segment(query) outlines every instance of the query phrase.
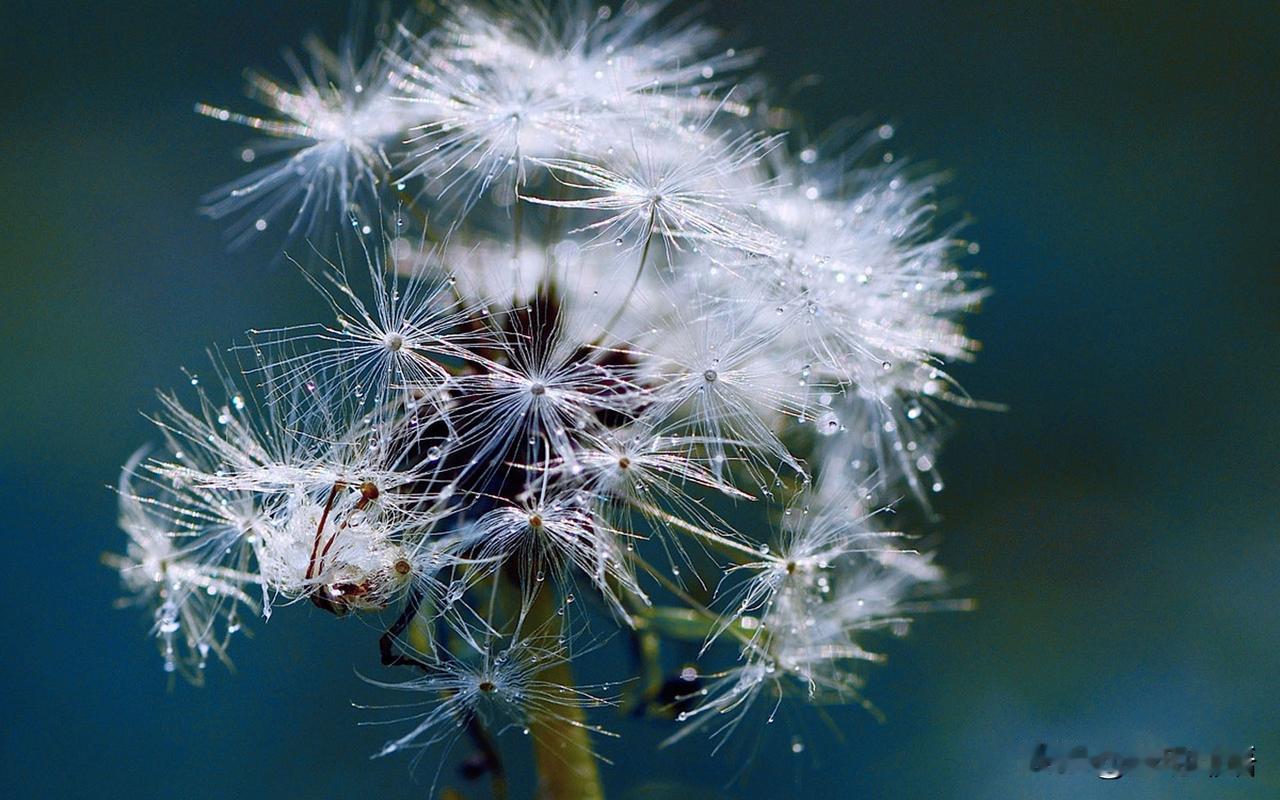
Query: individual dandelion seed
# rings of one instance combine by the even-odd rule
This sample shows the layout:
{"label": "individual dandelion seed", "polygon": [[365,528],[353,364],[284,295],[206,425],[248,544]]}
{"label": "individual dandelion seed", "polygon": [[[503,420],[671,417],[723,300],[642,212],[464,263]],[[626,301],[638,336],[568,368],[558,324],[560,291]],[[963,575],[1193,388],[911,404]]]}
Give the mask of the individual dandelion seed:
{"label": "individual dandelion seed", "polygon": [[796,597],[782,598],[760,622],[771,630],[769,647],[779,669],[800,686],[808,703],[839,704],[856,703],[880,719],[883,714],[862,694],[864,665],[885,662],[885,656],[872,647],[871,636],[886,630],[895,636],[905,636],[916,613],[973,608],[967,600],[943,600],[935,598],[945,587],[943,572],[932,563],[932,554],[887,550],[879,552],[856,553],[842,561],[831,576],[820,607],[803,612],[789,606],[798,605]]}
{"label": "individual dandelion seed", "polygon": [[766,184],[756,172],[764,155],[778,143],[779,138],[751,132],[716,131],[713,127],[716,115],[714,111],[695,123],[678,119],[655,119],[640,130],[632,129],[603,157],[539,159],[563,187],[589,196],[561,198],[529,196],[531,202],[557,207],[601,212],[602,218],[578,229],[592,234],[595,241],[613,241],[644,252],[655,235],[670,247],[712,245],[755,254],[775,252],[780,245],[773,235],[750,218],[751,205]]}
{"label": "individual dandelion seed", "polygon": [[[893,498],[904,484],[925,510],[932,508],[932,497],[943,490],[944,484],[937,463],[949,423],[936,398],[949,379],[938,368],[920,366],[910,370],[869,371],[843,396],[832,404],[831,416],[840,420],[840,430],[827,432],[817,443],[817,449],[825,464],[824,473],[831,476],[846,475],[851,482],[872,487],[877,497]],[[957,400],[966,402],[959,394]]]}
{"label": "individual dandelion seed", "polygon": [[314,473],[326,452],[351,431],[365,427],[346,418],[342,400],[319,391],[317,385],[311,382],[288,389],[279,386],[270,371],[260,374],[258,391],[249,390],[252,383],[219,358],[212,357],[213,380],[189,372],[196,402],[187,404],[176,392],[159,392],[161,410],[151,419],[172,444],[173,458],[151,466],[153,470],[168,478],[208,487],[234,489],[250,492],[279,493],[304,485],[309,489],[325,487],[330,475]]}
{"label": "individual dandelion seed", "polygon": [[253,348],[262,362],[260,370],[271,375],[273,384],[286,391],[308,385],[328,392],[327,380],[338,381],[377,412],[392,411],[416,392],[432,398],[462,364],[479,359],[475,351],[487,341],[475,326],[479,305],[466,302],[457,294],[451,278],[417,270],[403,278],[385,262],[391,239],[385,235],[383,245],[370,248],[363,240],[360,245],[370,290],[358,290],[343,257],[336,263],[326,261],[327,269],[320,277],[303,270],[312,286],[323,296],[336,320],[334,325],[309,325],[252,331]]}
{"label": "individual dandelion seed", "polygon": [[164,669],[199,685],[210,653],[229,665],[227,649],[230,640],[242,626],[242,608],[255,615],[259,606],[247,592],[260,581],[251,568],[256,531],[260,529],[260,514],[245,497],[220,495],[184,486],[173,486],[137,477],[145,451],[139,451],[123,468],[118,487],[119,523],[130,539],[125,555],[105,554],[104,563],[118,571],[129,597],[120,604],[149,606],[154,616],[153,631],[164,659]]}
{"label": "individual dandelion seed", "polygon": [[[479,559],[499,565],[505,562],[515,562],[521,576],[521,591],[529,601],[548,577],[559,587],[570,587],[573,575],[582,575],[592,583],[618,617],[629,623],[628,600],[648,605],[648,598],[638,581],[624,551],[628,534],[612,527],[593,510],[590,495],[571,486],[562,488],[550,485],[550,472],[544,471],[538,484],[520,500],[503,504],[479,517],[474,526]],[[566,597],[573,596],[566,588]]]}
{"label": "individual dandelion seed", "polygon": [[[647,114],[664,113],[670,116],[717,106],[707,99],[715,87],[712,77],[747,63],[751,55],[730,50],[706,55],[719,36],[697,23],[653,24],[665,3],[633,4],[621,14],[589,13],[585,4],[569,2],[555,7],[538,4],[490,9],[467,4],[447,12],[441,33],[410,39],[409,53],[398,61],[403,99],[431,118],[415,128],[410,151],[402,169],[405,179],[426,176],[434,196],[458,194],[464,214],[493,186],[518,192],[530,179],[530,170],[543,158],[610,150],[612,131]],[[499,201],[508,205],[516,200],[514,192],[505,192]]]}
{"label": "individual dandelion seed", "polygon": [[939,360],[969,359],[976,344],[964,335],[957,319],[981,300],[986,291],[971,288],[953,262],[959,249],[954,230],[934,231],[936,176],[910,177],[901,164],[847,170],[818,162],[813,165],[782,166],[784,185],[760,201],[760,221],[786,243],[771,259],[738,266],[738,272],[758,281],[782,309],[796,318],[792,338],[802,338],[814,352],[816,362],[847,382],[862,368],[890,368]]}
{"label": "individual dandelion seed", "polygon": [[[435,781],[451,749],[470,724],[477,722],[500,735],[513,729],[527,734],[536,729],[538,735],[555,735],[563,728],[580,728],[599,735],[614,735],[602,728],[582,722],[582,710],[613,704],[603,693],[606,685],[566,686],[544,677],[569,662],[571,656],[559,639],[540,631],[498,639],[468,634],[458,637],[457,652],[441,647],[430,653],[412,653],[426,674],[396,683],[365,679],[369,684],[397,691],[424,695],[427,699],[419,703],[381,707],[365,706],[369,709],[390,708],[400,715],[392,720],[364,721],[362,725],[413,724],[411,731],[387,742],[375,757],[415,750],[414,766],[431,750],[438,750]],[[567,737],[559,746],[574,744]]]}
{"label": "individual dandelion seed", "polygon": [[298,492],[321,495],[337,484],[355,486],[369,480],[389,493],[383,500],[414,501],[392,491],[408,486],[422,477],[415,466],[401,466],[402,446],[393,429],[372,424],[373,420],[359,415],[351,387],[340,379],[327,380],[325,375],[287,389],[280,387],[273,371],[256,364],[246,376],[262,381],[256,391],[250,391],[229,375],[226,366],[215,360],[214,369],[226,400],[217,399],[193,376],[197,401],[190,408],[175,393],[160,393],[162,410],[153,420],[172,444],[173,458],[152,463],[149,468],[163,477],[207,488],[231,489],[268,496],[284,496]]}
{"label": "individual dandelion seed", "polygon": [[378,47],[364,60],[358,59],[354,35],[344,39],[336,53],[314,37],[305,42],[306,63],[297,54],[285,54],[295,84],[291,86],[256,72],[249,75],[249,94],[270,111],[261,116],[243,114],[203,103],[196,105],[197,113],[246,126],[269,138],[244,148],[241,155],[247,164],[278,153],[284,156],[208,196],[205,212],[216,220],[237,213],[245,216],[231,227],[233,245],[240,245],[279,222],[287,226],[288,235],[318,236],[355,218],[357,227],[376,224],[377,192],[386,182],[392,166],[387,149],[398,142],[414,119],[412,108],[395,101],[385,49]]}
{"label": "individual dandelion seed", "polygon": [[771,722],[782,695],[781,675],[766,653],[754,649],[747,657],[731,668],[698,676],[701,687],[692,695],[679,698],[681,702],[693,704],[691,709],[678,712],[675,720],[683,726],[660,744],[664,748],[675,744],[692,734],[710,728],[709,735],[718,741],[712,751],[717,753],[743,722],[762,694],[770,691],[775,697],[775,703],[768,717]]}
{"label": "individual dandelion seed", "polygon": [[867,511],[853,492],[835,501],[804,493],[783,511],[783,522],[773,547],[764,548],[757,559],[729,567],[725,572],[725,581],[720,588],[718,601],[725,610],[706,646],[744,615],[770,618],[773,631],[780,625],[806,624],[810,615],[817,613],[831,587],[831,576],[843,561],[865,553],[877,553],[900,549],[893,542],[902,534],[878,530],[870,524],[877,511]]}
{"label": "individual dandelion seed", "polygon": [[[828,652],[821,661],[806,661],[787,648],[791,641],[784,635],[768,641],[768,648],[752,646],[746,649],[737,663],[725,669],[699,675],[702,688],[695,693],[680,700],[693,706],[677,714],[676,719],[683,727],[662,742],[663,748],[672,745],[695,733],[703,732],[716,741],[712,752],[717,752],[748,723],[757,714],[763,715],[763,724],[773,723],[785,702],[857,704],[880,720],[884,715],[860,692],[864,679],[843,660]],[[755,625],[765,627],[769,623],[748,618]],[[826,669],[821,672],[812,668],[818,662]]]}
{"label": "individual dandelion seed", "polygon": [[756,480],[767,484],[766,476],[775,476],[783,466],[803,475],[804,467],[779,439],[773,427],[785,415],[803,415],[808,406],[807,389],[787,380],[787,363],[777,358],[772,344],[782,331],[773,323],[771,312],[749,298],[740,304],[710,300],[693,318],[675,309],[654,330],[651,395],[654,413],[672,420],[682,420],[690,432],[689,447],[706,450],[712,474],[721,480],[731,460],[738,456]]}
{"label": "individual dandelion seed", "polygon": [[574,458],[573,440],[583,432],[602,425],[601,417],[611,415],[629,418],[640,399],[640,387],[633,381],[634,369],[626,351],[611,350],[566,337],[564,308],[554,286],[544,285],[528,304],[503,315],[493,336],[498,345],[487,369],[459,377],[455,382],[461,402],[454,417],[460,441],[474,447],[473,468],[490,475],[502,458],[526,464],[539,462],[538,449],[548,443],[556,456],[571,464]]}
{"label": "individual dandelion seed", "polygon": [[[932,564],[932,557],[892,544],[899,534],[877,530],[858,497],[847,495],[839,502],[824,501],[822,491],[801,498],[785,516],[777,547],[764,552],[758,561],[733,567],[725,577],[731,585],[735,575],[750,574],[746,581],[722,592],[729,608],[713,636],[720,637],[728,627],[723,620],[736,621],[740,646],[739,665],[718,674],[686,718],[695,720],[690,730],[705,727],[712,715],[729,714],[730,720],[711,732],[722,736],[733,732],[766,688],[776,700],[769,719],[786,696],[799,696],[811,703],[856,703],[878,717],[881,713],[862,693],[862,665],[882,661],[884,657],[868,647],[863,637],[884,628],[902,636],[915,612],[969,608],[969,603],[932,600],[943,588],[943,572]],[[807,503],[821,504],[811,510]]]}
{"label": "individual dandelion seed", "polygon": [[415,41],[416,57],[399,63],[401,96],[408,108],[423,107],[428,121],[413,127],[407,140],[407,155],[396,168],[402,182],[421,177],[428,179],[427,190],[436,198],[457,198],[456,203],[464,216],[493,185],[511,188],[505,202],[512,203],[519,188],[528,180],[529,158],[559,154],[579,133],[571,102],[531,80],[522,72],[442,59],[432,54],[430,42]]}
{"label": "individual dandelion seed", "polygon": [[[713,503],[698,495],[717,495],[734,500],[753,501],[754,497],[715,475],[706,461],[704,443],[691,436],[679,434],[676,427],[665,427],[655,418],[643,416],[625,427],[584,435],[571,469],[560,463],[550,467],[556,479],[577,486],[590,497],[604,519],[622,530],[636,530],[638,519],[644,519],[653,530],[668,532],[662,542],[672,560],[692,564],[681,538],[670,531],[674,519],[688,527],[706,529],[729,527],[714,510]],[[635,544],[627,542],[628,550]]]}
{"label": "individual dandelion seed", "polygon": [[434,43],[442,58],[525,71],[558,94],[570,98],[577,112],[609,111],[613,120],[642,115],[656,108],[680,107],[694,109],[724,83],[725,77],[754,62],[755,53],[722,47],[720,33],[686,16],[665,23],[659,19],[670,4],[667,0],[629,3],[619,14],[606,5],[597,7],[584,0],[564,0],[559,3],[496,7],[464,5],[453,8],[442,25],[446,33]]}
{"label": "individual dandelion seed", "polygon": [[[288,426],[288,422],[278,419],[273,414],[260,416],[245,412],[248,403],[253,401],[252,395],[240,389],[235,380],[215,358],[214,365],[226,399],[212,397],[196,374],[190,378],[197,396],[192,408],[174,392],[158,391],[161,410],[150,418],[170,444],[171,457],[152,467],[169,481],[185,483],[200,482],[205,476],[224,478],[223,466],[232,465],[241,473],[261,472],[264,480],[271,466],[278,465],[282,468],[273,477],[277,479],[297,479],[305,456],[291,447],[293,439],[276,440],[262,430]],[[244,485],[229,488],[253,488]],[[272,413],[281,407],[271,406]]]}

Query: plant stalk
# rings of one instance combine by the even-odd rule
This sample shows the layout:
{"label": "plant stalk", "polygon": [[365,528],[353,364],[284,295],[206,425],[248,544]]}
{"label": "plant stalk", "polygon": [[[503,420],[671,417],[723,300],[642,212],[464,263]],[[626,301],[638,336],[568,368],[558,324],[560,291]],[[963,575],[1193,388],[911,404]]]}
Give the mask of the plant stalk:
{"label": "plant stalk", "polygon": [[[604,796],[596,758],[589,732],[585,727],[585,712],[579,708],[565,708],[558,717],[534,716],[529,722],[538,783],[537,797],[541,800],[603,800]],[[544,629],[551,635],[558,635],[562,627],[562,619],[557,614],[556,593],[548,587],[542,587],[533,600],[525,621],[534,629]],[[562,686],[573,687],[575,683],[571,665],[565,660],[548,668],[538,675],[539,680]]]}

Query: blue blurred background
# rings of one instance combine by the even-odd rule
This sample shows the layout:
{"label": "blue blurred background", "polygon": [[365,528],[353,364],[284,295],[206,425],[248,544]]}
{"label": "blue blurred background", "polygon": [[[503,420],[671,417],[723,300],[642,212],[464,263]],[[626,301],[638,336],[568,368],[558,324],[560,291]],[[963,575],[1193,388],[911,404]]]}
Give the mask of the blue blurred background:
{"label": "blue blurred background", "polygon": [[[1007,413],[963,412],[943,466],[941,553],[980,610],[924,619],[873,676],[868,693],[889,715],[884,725],[855,710],[833,714],[840,738],[816,716],[792,716],[808,747],[792,755],[790,727],[714,757],[703,744],[654,752],[665,727],[620,724],[627,738],[605,746],[610,796],[764,798],[1280,797],[1280,423],[1279,133],[1280,11],[1269,3],[961,3],[728,0],[707,4],[707,16],[743,44],[764,46],[763,69],[782,87],[815,72],[824,80],[795,97],[814,129],[864,112],[896,124],[895,149],[951,170],[948,196],[975,219],[969,230],[996,293],[972,326],[986,352],[958,375],[975,396],[1009,403]],[[346,2],[7,2],[0,14],[0,268],[4,414],[0,415],[0,506],[5,549],[0,676],[0,794],[10,797],[424,797],[431,773],[415,784],[403,759],[365,760],[385,735],[360,727],[349,701],[377,700],[352,670],[375,672],[371,629],[297,605],[237,644],[237,674],[213,669],[208,687],[169,690],[141,615],[111,608],[118,582],[97,557],[122,545],[109,486],[126,456],[152,434],[138,411],[154,408],[153,387],[180,383],[179,365],[201,368],[206,346],[228,344],[248,327],[312,320],[317,307],[294,269],[270,265],[270,247],[228,254],[221,225],[196,217],[199,196],[242,172],[235,155],[242,133],[192,114],[193,102],[238,103],[243,67],[282,71],[278,52],[314,30],[334,39],[349,18]],[[1116,781],[1029,771],[1036,743],[1147,755],[1173,745],[1259,751],[1257,779],[1140,773]]]}

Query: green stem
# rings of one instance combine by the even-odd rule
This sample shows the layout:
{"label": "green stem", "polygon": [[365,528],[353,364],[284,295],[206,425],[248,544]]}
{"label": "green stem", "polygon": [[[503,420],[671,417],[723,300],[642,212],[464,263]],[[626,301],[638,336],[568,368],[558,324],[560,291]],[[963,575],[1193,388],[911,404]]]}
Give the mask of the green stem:
{"label": "green stem", "polygon": [[[529,723],[538,780],[537,797],[541,800],[603,800],[604,796],[596,759],[582,708],[566,708],[556,716],[534,716]],[[544,629],[551,635],[558,635],[562,626],[557,610],[556,593],[543,586],[533,600],[525,621],[533,630]],[[538,675],[538,680],[568,687],[576,685],[569,661],[563,661],[547,668]]]}

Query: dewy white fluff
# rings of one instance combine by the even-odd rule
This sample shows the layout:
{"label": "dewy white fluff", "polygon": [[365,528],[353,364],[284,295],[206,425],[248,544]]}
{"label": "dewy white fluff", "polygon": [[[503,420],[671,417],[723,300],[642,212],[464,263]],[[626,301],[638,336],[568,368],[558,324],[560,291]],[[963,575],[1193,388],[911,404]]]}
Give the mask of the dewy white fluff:
{"label": "dewy white fluff", "polygon": [[[537,716],[583,727],[583,709],[612,702],[606,687],[561,686],[542,676],[600,641],[601,622],[700,643],[699,663],[680,672],[685,690],[663,699],[638,682],[625,701],[684,723],[672,742],[693,730],[732,731],[753,706],[772,712],[782,700],[862,703],[865,666],[881,659],[883,632],[904,633],[912,612],[943,606],[944,573],[882,514],[906,494],[923,503],[943,486],[937,472],[946,403],[968,403],[946,369],[977,350],[960,323],[986,292],[960,260],[965,245],[935,219],[937,178],[891,159],[886,125],[847,146],[801,147],[802,135],[768,128],[777,115],[764,84],[743,75],[752,55],[725,46],[717,33],[656,3],[626,2],[619,8],[563,3],[451,5],[435,16],[381,24],[367,57],[354,37],[333,51],[314,41],[289,62],[292,82],[251,76],[252,116],[201,104],[200,113],[250,127],[264,138],[243,151],[253,170],[209,200],[211,216],[237,216],[232,235],[288,243],[320,297],[316,325],[258,329],[185,398],[165,393],[155,418],[165,444],[131,459],[120,481],[120,525],[130,537],[125,555],[110,558],[131,598],[149,607],[166,669],[201,682],[210,655],[222,661],[244,620],[303,599],[335,614],[386,612],[394,621],[381,643],[385,663],[415,667],[418,677],[389,685],[418,699],[382,752],[452,745],[463,726],[525,727]],[[640,670],[672,670],[659,656]]]}

